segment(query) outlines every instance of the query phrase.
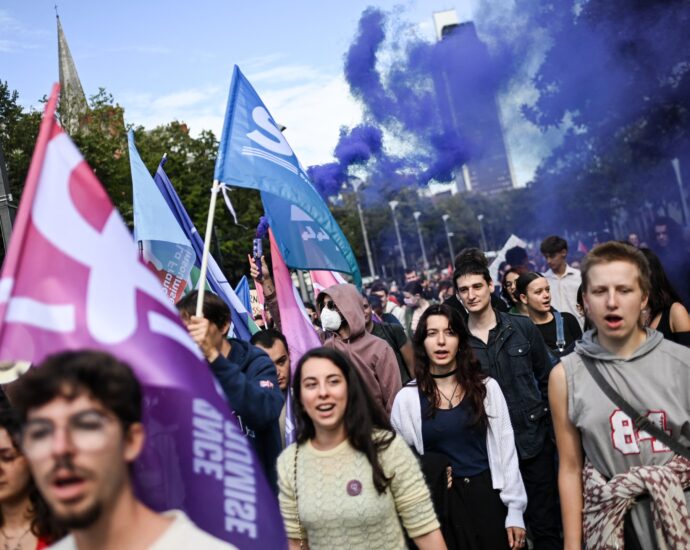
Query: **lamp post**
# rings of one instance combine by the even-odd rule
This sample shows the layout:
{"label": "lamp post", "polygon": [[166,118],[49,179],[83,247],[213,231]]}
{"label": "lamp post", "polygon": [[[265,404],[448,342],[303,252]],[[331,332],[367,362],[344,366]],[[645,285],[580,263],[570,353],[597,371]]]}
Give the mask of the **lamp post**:
{"label": "lamp post", "polygon": [[481,236],[482,246],[483,251],[486,252],[488,251],[488,248],[485,234],[483,224],[484,215],[482,214],[478,214],[477,219],[479,223]]}
{"label": "lamp post", "polygon": [[422,236],[421,229],[419,223],[419,218],[422,212],[416,211],[413,214],[416,224],[418,235],[419,240],[422,253],[424,269],[427,270],[429,269],[429,264],[427,258],[425,247]]}
{"label": "lamp post", "polygon": [[396,233],[401,260],[402,265],[403,269],[407,269],[407,266],[403,249],[401,237],[398,222],[395,214],[395,210],[399,203],[399,201],[394,200],[388,202],[391,209]]}
{"label": "lamp post", "polygon": [[690,227],[690,215],[688,211],[688,206],[684,190],[683,182],[681,173],[680,168],[680,163],[677,157],[673,159],[672,158],[671,163],[674,170],[679,191],[681,204],[685,225],[686,227]]}
{"label": "lamp post", "polygon": [[368,238],[368,235],[363,216],[363,212],[358,193],[358,189],[363,183],[361,179],[357,178],[353,178],[350,182],[354,191],[356,206],[361,226],[370,275],[372,278],[376,277],[373,259]]}
{"label": "lamp post", "polygon": [[448,214],[443,214],[442,217],[447,238],[450,254],[450,263],[452,264],[454,260],[455,255],[454,254],[451,237],[453,236],[453,233],[448,231],[448,226],[447,222],[450,217]]}

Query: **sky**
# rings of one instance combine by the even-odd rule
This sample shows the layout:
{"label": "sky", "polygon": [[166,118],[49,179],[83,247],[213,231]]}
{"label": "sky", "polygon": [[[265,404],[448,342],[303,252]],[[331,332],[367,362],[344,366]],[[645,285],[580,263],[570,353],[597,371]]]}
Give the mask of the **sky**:
{"label": "sky", "polygon": [[[153,0],[105,2],[64,0],[57,2],[60,19],[86,95],[94,95],[103,86],[125,110],[125,122],[150,128],[175,120],[185,121],[194,135],[205,128],[220,135],[233,65],[237,63],[255,88],[276,120],[287,127],[286,137],[303,165],[320,164],[331,161],[341,125],[351,127],[361,121],[362,108],[351,96],[343,75],[343,58],[355,35],[361,13],[370,5],[395,12],[409,24],[410,31],[430,41],[435,40],[432,12],[455,8],[461,21],[473,19],[479,9],[479,0],[413,0],[400,1],[332,0],[260,0],[252,3],[235,0],[198,0],[194,2]],[[0,0],[0,78],[19,92],[20,103],[40,109],[39,99],[49,93],[52,83],[58,80],[57,37],[54,0]],[[519,184],[528,180],[538,160],[520,154],[519,141],[507,136]]]}

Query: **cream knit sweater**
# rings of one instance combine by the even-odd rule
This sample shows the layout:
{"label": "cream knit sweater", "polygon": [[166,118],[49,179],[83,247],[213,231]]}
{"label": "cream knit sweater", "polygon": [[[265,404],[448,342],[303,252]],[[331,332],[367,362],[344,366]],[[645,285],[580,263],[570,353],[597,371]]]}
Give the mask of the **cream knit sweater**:
{"label": "cream knit sweater", "polygon": [[373,483],[371,466],[365,455],[351,447],[348,440],[327,451],[318,451],[308,442],[300,446],[297,464],[297,499],[294,481],[295,443],[285,449],[278,459],[279,493],[280,506],[288,537],[292,539],[300,539],[297,510],[303,527],[303,540],[308,541],[310,550],[329,549],[405,549],[405,543],[398,515],[411,538],[420,536],[439,528],[428,490],[416,459],[402,438],[398,435],[380,455],[381,464],[387,476],[395,475],[385,494],[379,495]]}

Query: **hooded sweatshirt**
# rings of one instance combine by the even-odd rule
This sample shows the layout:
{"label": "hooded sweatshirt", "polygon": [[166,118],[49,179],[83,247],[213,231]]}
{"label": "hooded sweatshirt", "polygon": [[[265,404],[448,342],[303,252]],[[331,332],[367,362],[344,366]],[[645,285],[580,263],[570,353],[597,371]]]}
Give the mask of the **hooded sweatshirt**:
{"label": "hooded sweatshirt", "polygon": [[[633,423],[602,391],[586,369],[581,357],[592,361],[612,387],[641,414],[645,415],[685,446],[690,446],[690,349],[665,340],[662,334],[647,328],[647,338],[630,357],[623,359],[605,350],[598,342],[595,331],[587,331],[575,347],[575,352],[561,359],[565,368],[568,398],[568,416],[580,432],[584,451],[595,469],[608,479],[616,474],[628,471],[632,466],[665,464],[674,456],[670,450],[647,434],[636,430]],[[652,549],[657,548],[648,498],[636,503],[632,510],[632,522],[642,547]],[[686,492],[686,503],[690,494]]]}
{"label": "hooded sweatshirt", "polygon": [[350,328],[350,336],[344,340],[337,332],[327,332],[323,334],[324,346],[341,351],[347,356],[358,371],[375,402],[380,403],[386,413],[390,415],[395,396],[402,386],[397,360],[391,347],[383,340],[365,331],[365,320],[362,304],[362,297],[354,285],[348,284],[338,284],[325,289],[317,298],[317,308],[320,315],[325,295],[330,296]]}

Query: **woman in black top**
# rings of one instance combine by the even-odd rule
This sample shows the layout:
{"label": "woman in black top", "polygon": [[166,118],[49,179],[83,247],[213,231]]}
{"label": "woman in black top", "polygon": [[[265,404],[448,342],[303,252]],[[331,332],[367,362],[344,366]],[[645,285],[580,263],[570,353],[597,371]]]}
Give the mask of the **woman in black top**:
{"label": "woman in black top", "polygon": [[[573,344],[582,337],[582,331],[576,318],[568,312],[558,312],[552,308],[549,282],[544,276],[536,272],[523,273],[517,280],[515,293],[526,307],[530,318],[539,330],[548,348],[556,358],[563,356],[572,351]],[[559,342],[558,333],[558,314],[562,318],[563,339]]]}
{"label": "woman in black top", "polygon": [[661,332],[665,338],[685,346],[690,346],[690,317],[679,296],[671,284],[657,255],[646,247],[640,250],[647,259],[651,270],[651,287],[647,307],[646,325]]}

